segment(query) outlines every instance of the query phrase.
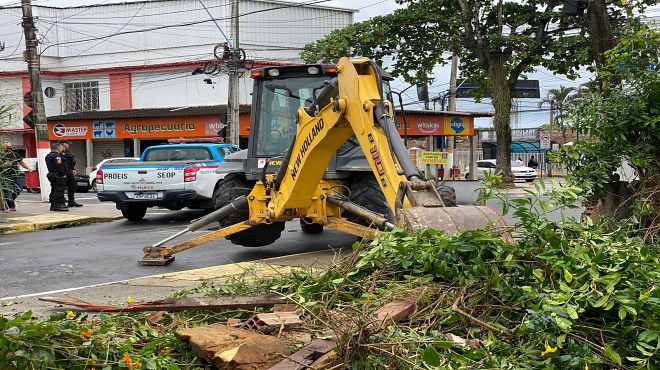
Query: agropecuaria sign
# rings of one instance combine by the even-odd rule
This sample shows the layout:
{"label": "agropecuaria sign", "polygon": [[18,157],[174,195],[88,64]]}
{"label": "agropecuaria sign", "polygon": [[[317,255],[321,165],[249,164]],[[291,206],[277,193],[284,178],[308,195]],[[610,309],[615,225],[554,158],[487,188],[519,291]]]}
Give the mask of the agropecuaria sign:
{"label": "agropecuaria sign", "polygon": [[92,139],[96,140],[113,139],[153,139],[209,137],[217,136],[223,126],[218,117],[210,116],[192,116],[187,117],[138,118],[124,119],[84,120],[57,121],[49,122],[49,140],[60,140],[64,138],[75,140]]}

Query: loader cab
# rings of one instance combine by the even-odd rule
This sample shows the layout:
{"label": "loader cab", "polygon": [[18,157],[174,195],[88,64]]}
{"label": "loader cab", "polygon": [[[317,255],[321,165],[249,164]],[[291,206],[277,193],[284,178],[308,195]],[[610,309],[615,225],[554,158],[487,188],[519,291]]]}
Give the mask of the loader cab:
{"label": "loader cab", "polygon": [[276,172],[278,157],[283,157],[292,143],[296,133],[296,122],[297,110],[301,107],[312,102],[315,90],[323,86],[323,82],[336,76],[336,65],[297,65],[295,66],[277,66],[255,69],[251,72],[251,76],[254,80],[250,136],[248,148],[248,156],[245,169],[247,178],[253,180],[259,179],[268,160],[273,158],[268,165],[268,172]]}
{"label": "loader cab", "polygon": [[[254,80],[252,100],[251,126],[247,157],[244,162],[244,169],[247,180],[252,181],[262,178],[265,166],[267,173],[276,173],[296,134],[296,124],[297,110],[313,102],[314,96],[327,80],[337,76],[336,65],[311,65],[281,66],[266,67],[252,70],[251,76]],[[350,139],[338,151],[329,164],[324,178],[341,178],[347,176],[347,172],[367,172],[371,170],[356,140]],[[392,78],[383,72],[383,94],[391,103],[392,99],[389,83]]]}

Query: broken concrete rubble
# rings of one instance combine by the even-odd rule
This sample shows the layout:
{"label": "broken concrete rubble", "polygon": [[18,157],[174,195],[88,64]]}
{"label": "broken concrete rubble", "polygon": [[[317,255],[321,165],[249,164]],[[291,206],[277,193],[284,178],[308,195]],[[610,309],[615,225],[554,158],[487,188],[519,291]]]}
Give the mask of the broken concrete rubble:
{"label": "broken concrete rubble", "polygon": [[299,315],[295,312],[276,312],[272,313],[260,313],[255,315],[245,323],[245,327],[259,331],[263,333],[271,333],[276,332],[282,329],[299,325],[302,323]]}
{"label": "broken concrete rubble", "polygon": [[177,336],[183,340],[189,341],[195,353],[199,356],[207,360],[219,369],[246,370],[259,370],[266,369],[275,364],[288,354],[287,345],[283,340],[270,336],[239,328],[229,327],[224,324],[216,324],[207,326],[180,330],[176,332]]}

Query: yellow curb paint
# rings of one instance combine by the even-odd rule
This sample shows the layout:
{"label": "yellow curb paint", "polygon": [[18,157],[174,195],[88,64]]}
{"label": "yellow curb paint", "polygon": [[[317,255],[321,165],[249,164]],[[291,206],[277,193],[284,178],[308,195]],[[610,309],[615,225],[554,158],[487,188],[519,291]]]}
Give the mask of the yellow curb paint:
{"label": "yellow curb paint", "polygon": [[211,280],[244,274],[247,277],[264,277],[290,274],[292,267],[288,266],[275,266],[267,265],[262,262],[257,261],[255,262],[244,262],[210,267],[151,276],[145,278],[161,279],[168,280],[179,280],[196,281]]}
{"label": "yellow curb paint", "polygon": [[72,226],[99,222],[116,220],[121,217],[99,217],[76,215],[48,214],[39,214],[41,215],[14,217],[8,218],[9,224],[0,224],[0,234],[8,234],[50,229],[65,226]]}

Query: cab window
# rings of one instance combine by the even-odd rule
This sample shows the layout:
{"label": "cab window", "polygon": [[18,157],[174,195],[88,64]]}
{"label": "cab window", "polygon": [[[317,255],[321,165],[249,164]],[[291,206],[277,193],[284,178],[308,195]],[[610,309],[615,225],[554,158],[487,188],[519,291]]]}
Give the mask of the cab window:
{"label": "cab window", "polygon": [[322,87],[323,83],[329,77],[325,76],[317,76],[313,77],[305,77],[276,80],[264,80],[262,89],[260,109],[258,115],[257,148],[257,156],[264,157],[271,157],[283,155],[289,148],[296,133],[296,114],[299,107],[304,106],[305,102],[311,100],[315,89]]}

